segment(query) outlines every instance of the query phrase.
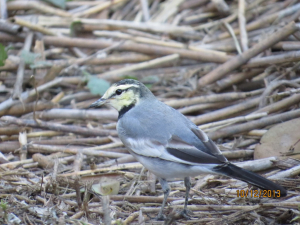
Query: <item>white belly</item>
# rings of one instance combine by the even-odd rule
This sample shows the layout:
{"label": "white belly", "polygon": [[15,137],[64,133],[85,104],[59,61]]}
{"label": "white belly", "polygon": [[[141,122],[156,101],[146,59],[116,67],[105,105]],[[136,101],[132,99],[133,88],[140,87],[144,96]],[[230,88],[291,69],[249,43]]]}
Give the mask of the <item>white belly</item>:
{"label": "white belly", "polygon": [[218,165],[216,164],[212,164],[194,165],[190,165],[174,162],[169,161],[157,158],[153,158],[149,157],[141,156],[131,152],[132,155],[147,169],[158,177],[167,179],[170,178],[176,178],[193,177],[204,173],[205,174],[217,174],[211,170],[214,167]]}

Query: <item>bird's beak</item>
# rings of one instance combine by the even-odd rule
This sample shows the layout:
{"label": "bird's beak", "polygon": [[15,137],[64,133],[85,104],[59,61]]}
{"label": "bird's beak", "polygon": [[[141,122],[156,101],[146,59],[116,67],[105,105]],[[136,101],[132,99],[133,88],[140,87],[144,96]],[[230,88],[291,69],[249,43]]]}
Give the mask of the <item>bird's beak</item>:
{"label": "bird's beak", "polygon": [[107,99],[101,98],[100,99],[90,105],[88,108],[98,108],[102,105],[106,103]]}

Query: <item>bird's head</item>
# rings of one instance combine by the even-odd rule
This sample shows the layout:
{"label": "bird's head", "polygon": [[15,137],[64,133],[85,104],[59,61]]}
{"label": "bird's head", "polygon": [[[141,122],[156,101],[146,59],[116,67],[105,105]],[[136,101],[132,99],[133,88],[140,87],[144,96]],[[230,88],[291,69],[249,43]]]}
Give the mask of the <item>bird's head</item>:
{"label": "bird's head", "polygon": [[145,85],[138,81],[130,79],[125,79],[113,84],[105,93],[101,98],[92,104],[91,104],[89,108],[97,108],[104,104],[109,104],[120,112],[123,109],[128,107],[132,107],[138,104],[147,98],[153,97],[152,93]]}

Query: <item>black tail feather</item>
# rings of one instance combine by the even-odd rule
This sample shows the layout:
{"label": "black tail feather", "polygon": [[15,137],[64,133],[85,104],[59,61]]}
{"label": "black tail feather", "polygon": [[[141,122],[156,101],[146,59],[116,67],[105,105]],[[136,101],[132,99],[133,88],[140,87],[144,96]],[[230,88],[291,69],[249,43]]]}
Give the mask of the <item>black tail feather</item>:
{"label": "black tail feather", "polygon": [[230,164],[215,167],[214,170],[215,172],[246,182],[258,187],[264,190],[275,190],[275,191],[279,190],[280,192],[280,197],[283,197],[287,195],[287,193],[286,189],[279,185],[257,174],[239,167],[229,163]]}

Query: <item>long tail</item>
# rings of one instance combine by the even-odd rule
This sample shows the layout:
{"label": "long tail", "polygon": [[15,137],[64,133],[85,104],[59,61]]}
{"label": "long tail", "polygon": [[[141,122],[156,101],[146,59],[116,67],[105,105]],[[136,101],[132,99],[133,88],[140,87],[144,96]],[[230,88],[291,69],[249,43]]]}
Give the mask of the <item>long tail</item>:
{"label": "long tail", "polygon": [[274,190],[277,192],[279,189],[280,193],[280,197],[283,197],[287,195],[287,193],[286,189],[279,185],[257,174],[239,167],[230,163],[225,165],[215,167],[214,170],[215,172],[246,182],[265,190]]}

